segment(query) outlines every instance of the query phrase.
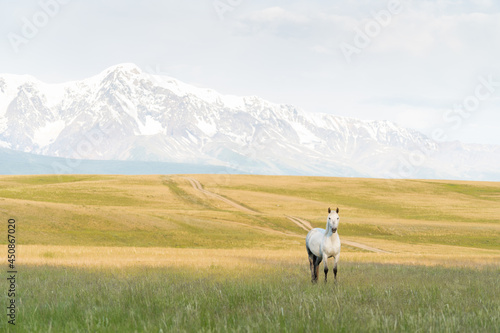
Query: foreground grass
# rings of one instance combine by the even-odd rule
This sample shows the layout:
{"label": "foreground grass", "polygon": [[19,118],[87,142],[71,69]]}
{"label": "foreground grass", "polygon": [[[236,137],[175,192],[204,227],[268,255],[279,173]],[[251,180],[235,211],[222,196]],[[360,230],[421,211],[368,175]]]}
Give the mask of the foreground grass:
{"label": "foreground grass", "polygon": [[[334,331],[345,332],[428,331],[498,332],[500,325],[500,289],[498,268],[468,269],[341,262],[339,283],[311,285],[307,266],[303,264],[279,264],[272,268],[265,265],[261,269],[253,270],[205,268],[201,269],[176,267],[80,268],[56,266],[24,266],[19,268],[19,308],[16,332],[162,332],[252,331],[259,332],[277,332]],[[1,331],[10,331],[6,321],[2,321]]]}

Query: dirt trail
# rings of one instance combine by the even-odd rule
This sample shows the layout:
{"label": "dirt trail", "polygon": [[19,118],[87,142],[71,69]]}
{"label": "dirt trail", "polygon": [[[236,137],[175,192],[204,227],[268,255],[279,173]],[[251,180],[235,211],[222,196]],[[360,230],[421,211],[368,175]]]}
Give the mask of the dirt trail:
{"label": "dirt trail", "polygon": [[[256,212],[252,210],[237,203],[219,195],[204,189],[199,181],[193,178],[185,177],[191,184],[195,189],[209,196],[211,196],[224,202],[236,208],[246,212],[254,213]],[[289,236],[296,237],[303,237],[303,236],[289,232],[284,232],[265,227],[258,226],[254,226],[238,222],[231,221],[229,223],[238,225],[261,231],[267,232],[272,234]]]}
{"label": "dirt trail", "polygon": [[[226,203],[233,207],[245,212],[250,213],[256,213],[256,211],[250,209],[222,196],[204,189],[199,181],[193,178],[189,177],[185,177],[191,184],[193,188],[209,196],[213,197]],[[359,243],[345,240],[341,240],[342,244],[348,245],[369,251],[379,253],[389,253],[389,252],[376,248]],[[285,215],[288,219],[301,228],[308,232],[313,228],[309,221],[297,217]],[[269,228],[254,226],[247,225],[242,223],[234,222],[233,223],[242,225],[259,230],[277,234],[285,235],[289,236],[302,237],[302,236],[296,234],[290,233],[286,233]]]}
{"label": "dirt trail", "polygon": [[199,181],[193,178],[188,177],[184,177],[192,184],[193,188],[209,196],[213,197],[226,203],[233,207],[245,212],[250,213],[256,213],[256,211],[250,209],[222,196],[204,189]]}
{"label": "dirt trail", "polygon": [[372,247],[359,243],[345,240],[341,240],[341,243],[344,244],[355,247],[363,249],[369,251],[379,253],[389,253],[391,252],[387,251]]}
{"label": "dirt trail", "polygon": [[287,218],[295,224],[303,229],[308,232],[309,231],[313,228],[309,222],[296,217],[285,215]]}

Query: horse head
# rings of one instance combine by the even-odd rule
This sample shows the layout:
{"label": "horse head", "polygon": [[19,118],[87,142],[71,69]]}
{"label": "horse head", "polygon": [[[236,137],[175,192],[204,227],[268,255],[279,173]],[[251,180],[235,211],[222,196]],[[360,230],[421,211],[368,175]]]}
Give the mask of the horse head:
{"label": "horse head", "polygon": [[328,207],[328,212],[329,214],[327,218],[327,232],[332,231],[332,233],[335,233],[337,231],[340,219],[338,214],[339,212],[339,208],[336,209],[336,211],[331,211],[330,207],[329,209]]}

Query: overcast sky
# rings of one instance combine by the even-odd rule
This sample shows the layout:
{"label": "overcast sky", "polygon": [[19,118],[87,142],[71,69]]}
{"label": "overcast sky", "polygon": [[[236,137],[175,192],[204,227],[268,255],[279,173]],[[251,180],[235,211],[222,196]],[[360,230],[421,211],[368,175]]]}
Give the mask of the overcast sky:
{"label": "overcast sky", "polygon": [[321,112],[364,119],[388,119],[406,127],[415,128],[434,138],[500,145],[500,2],[491,0],[457,1],[389,1],[367,0],[362,1],[292,0],[273,1],[253,0],[157,0],[145,1],[119,0],[2,0],[0,6],[0,73],[30,74],[44,81],[53,83],[86,78],[118,63],[131,62],[152,73],[165,74],[194,85],[211,88],[227,94],[256,95],[274,102],[293,104],[309,112]]}

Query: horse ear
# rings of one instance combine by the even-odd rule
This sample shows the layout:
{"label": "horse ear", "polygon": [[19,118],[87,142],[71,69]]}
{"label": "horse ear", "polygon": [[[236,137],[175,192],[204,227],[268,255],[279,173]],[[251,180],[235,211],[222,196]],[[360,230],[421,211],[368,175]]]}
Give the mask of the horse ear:
{"label": "horse ear", "polygon": [[339,212],[339,208],[337,207],[336,212],[338,215]]}
{"label": "horse ear", "polygon": [[331,210],[329,206],[328,211],[328,213],[331,213]]}

